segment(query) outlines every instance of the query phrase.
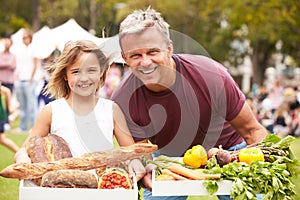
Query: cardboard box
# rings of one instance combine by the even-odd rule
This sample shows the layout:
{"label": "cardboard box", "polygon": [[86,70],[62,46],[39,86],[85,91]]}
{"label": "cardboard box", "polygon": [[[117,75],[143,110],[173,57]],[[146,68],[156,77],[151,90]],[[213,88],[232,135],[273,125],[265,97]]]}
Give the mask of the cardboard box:
{"label": "cardboard box", "polygon": [[[209,195],[209,194],[206,189],[203,185],[203,181],[201,180],[193,180],[161,181],[155,181],[155,173],[153,170],[152,177],[152,195],[155,196],[196,196]],[[217,195],[230,195],[230,190],[232,185],[231,181],[224,180],[218,182],[218,187],[219,185],[218,191],[214,194]]]}
{"label": "cardboard box", "polygon": [[19,188],[19,200],[70,200],[68,199],[75,200],[98,200],[102,199],[121,200],[119,199],[126,200],[138,200],[138,189],[136,180],[134,177],[134,189],[130,190],[119,188],[121,189],[94,189],[72,188],[49,188],[36,186],[32,181],[26,180],[21,180]]}

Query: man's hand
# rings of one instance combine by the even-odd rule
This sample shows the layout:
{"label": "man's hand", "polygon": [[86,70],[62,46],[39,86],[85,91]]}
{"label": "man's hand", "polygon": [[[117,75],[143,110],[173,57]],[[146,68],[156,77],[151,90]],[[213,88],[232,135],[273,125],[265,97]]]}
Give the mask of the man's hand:
{"label": "man's hand", "polygon": [[137,181],[138,181],[143,178],[146,173],[146,171],[142,163],[139,159],[133,159],[133,161],[132,159],[128,165],[129,174],[131,175],[131,176],[135,174]]}
{"label": "man's hand", "polygon": [[152,170],[154,170],[158,167],[156,165],[152,164],[148,164],[145,168],[146,170],[146,174],[142,180],[143,181],[143,185],[150,191],[152,191]]}

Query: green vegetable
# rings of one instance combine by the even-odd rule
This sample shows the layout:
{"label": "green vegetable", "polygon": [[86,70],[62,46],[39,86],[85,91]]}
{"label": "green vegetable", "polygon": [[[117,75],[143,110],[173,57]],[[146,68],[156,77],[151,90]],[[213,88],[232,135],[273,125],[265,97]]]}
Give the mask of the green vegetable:
{"label": "green vegetable", "polygon": [[[290,148],[290,144],[296,139],[292,136],[288,136],[282,139],[273,134],[269,134],[263,142],[257,144],[257,147],[261,149],[265,156],[265,161],[256,161],[248,165],[235,161],[221,167],[217,164],[215,160],[211,159],[207,161],[207,170],[213,172],[221,172],[221,180],[231,180],[233,183],[230,193],[231,198],[238,200],[253,200],[257,199],[256,194],[264,194],[264,199],[273,200],[291,200],[295,199],[295,181],[300,171],[299,162],[295,157]],[[209,193],[217,190],[214,183],[217,183],[217,180],[210,180],[203,183]]]}
{"label": "green vegetable", "polygon": [[206,180],[203,184],[203,185],[207,190],[207,192],[211,195],[212,195],[216,192],[218,191],[218,186],[217,182],[209,179],[210,180]]}

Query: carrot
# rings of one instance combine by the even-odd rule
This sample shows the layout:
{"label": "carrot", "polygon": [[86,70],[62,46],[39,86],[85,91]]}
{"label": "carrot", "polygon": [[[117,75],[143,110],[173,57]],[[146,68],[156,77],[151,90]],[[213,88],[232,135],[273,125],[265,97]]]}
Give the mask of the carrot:
{"label": "carrot", "polygon": [[168,169],[163,169],[161,170],[162,174],[166,174],[170,175],[176,180],[188,180],[188,179],[178,174],[173,172]]}
{"label": "carrot", "polygon": [[160,156],[154,160],[149,160],[148,163],[151,163],[156,165],[160,170],[167,169],[172,172],[185,178],[192,180],[196,180],[215,179],[220,179],[222,175],[218,174],[208,174],[203,172],[203,169],[191,169],[184,166],[183,164],[176,160],[166,156],[162,155]]}
{"label": "carrot", "polygon": [[202,172],[189,169],[181,165],[174,163],[172,163],[168,168],[170,171],[185,177],[189,179],[196,180],[203,180],[211,178],[215,179],[219,179],[220,178],[220,174],[206,174]]}
{"label": "carrot", "polygon": [[199,176],[203,178],[204,179],[219,179],[221,178],[221,174],[208,174],[203,172],[196,169],[197,170],[193,170],[194,173]]}

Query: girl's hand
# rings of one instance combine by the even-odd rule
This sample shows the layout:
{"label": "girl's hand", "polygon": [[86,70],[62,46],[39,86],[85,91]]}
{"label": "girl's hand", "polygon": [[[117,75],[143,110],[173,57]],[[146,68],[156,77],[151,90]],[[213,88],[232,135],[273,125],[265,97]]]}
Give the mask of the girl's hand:
{"label": "girl's hand", "polygon": [[23,147],[19,149],[16,153],[14,157],[15,164],[16,163],[31,163],[31,160],[28,155],[26,151],[25,147]]}
{"label": "girl's hand", "polygon": [[128,165],[129,174],[132,176],[133,175],[135,175],[137,180],[138,181],[143,178],[146,173],[146,171],[142,163],[139,159],[134,159],[130,161]]}

